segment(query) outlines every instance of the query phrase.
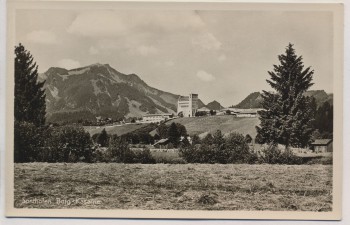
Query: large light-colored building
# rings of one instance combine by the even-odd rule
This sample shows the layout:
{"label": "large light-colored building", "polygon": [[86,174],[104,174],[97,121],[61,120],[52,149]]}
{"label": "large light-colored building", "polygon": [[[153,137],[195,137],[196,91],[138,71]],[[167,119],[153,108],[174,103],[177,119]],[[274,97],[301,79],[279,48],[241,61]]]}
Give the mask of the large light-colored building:
{"label": "large light-colored building", "polygon": [[172,114],[168,114],[164,113],[165,114],[148,114],[143,116],[143,118],[142,122],[145,123],[157,123],[171,119],[173,116]]}
{"label": "large light-colored building", "polygon": [[192,94],[192,93],[188,95],[190,96],[180,96],[178,100],[177,113],[177,115],[183,115],[183,117],[194,117],[198,109],[198,94]]}
{"label": "large light-colored building", "polygon": [[263,110],[258,108],[251,109],[247,109],[231,108],[225,108],[220,110],[220,111],[226,113],[224,114],[229,114],[233,115],[237,117],[257,117],[258,115],[258,111]]}

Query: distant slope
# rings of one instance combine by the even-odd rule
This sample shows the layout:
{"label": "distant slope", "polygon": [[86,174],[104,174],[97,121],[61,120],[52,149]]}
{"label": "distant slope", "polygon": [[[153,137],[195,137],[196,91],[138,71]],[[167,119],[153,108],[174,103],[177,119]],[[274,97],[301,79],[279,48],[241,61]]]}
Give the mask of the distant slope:
{"label": "distant slope", "polygon": [[250,108],[261,108],[261,103],[263,99],[262,98],[260,92],[254,92],[250,94],[243,100],[238,104],[232,107],[237,108],[247,109]]}
{"label": "distant slope", "polygon": [[325,102],[329,102],[332,106],[333,102],[333,94],[328,94],[323,90],[310,90],[305,93],[305,97],[306,96],[314,97],[318,106],[322,105]]}
{"label": "distant slope", "polygon": [[202,107],[206,106],[199,98],[197,104],[198,104],[198,108],[202,108]]}
{"label": "distant slope", "polygon": [[104,129],[106,129],[106,131],[109,135],[113,135],[116,134],[119,136],[123,135],[124,134],[132,132],[143,127],[148,126],[148,124],[126,124],[128,125],[119,126],[115,125],[111,126],[103,126],[99,127],[95,126],[86,126],[84,127],[85,131],[89,132],[89,133],[91,136],[97,133],[99,133]]}
{"label": "distant slope", "polygon": [[[217,130],[221,130],[223,134],[227,134],[232,132],[236,132],[240,133],[244,135],[248,134],[254,138],[257,133],[255,127],[260,124],[259,118],[236,118],[232,116],[209,116],[207,117],[200,117],[182,118],[178,118],[167,122],[167,124],[175,123],[179,123],[185,126],[189,135],[192,135],[196,134],[202,137],[209,133],[213,133]],[[153,135],[157,132],[153,131],[150,133]]]}
{"label": "distant slope", "polygon": [[[261,94],[260,92],[254,92],[250,94],[243,100],[238,104],[233,106],[235,108],[240,108],[244,109],[253,108],[261,108],[262,99]],[[333,94],[328,94],[323,90],[310,90],[305,93],[305,96],[314,97],[318,106],[322,105],[326,101],[333,105]]]}

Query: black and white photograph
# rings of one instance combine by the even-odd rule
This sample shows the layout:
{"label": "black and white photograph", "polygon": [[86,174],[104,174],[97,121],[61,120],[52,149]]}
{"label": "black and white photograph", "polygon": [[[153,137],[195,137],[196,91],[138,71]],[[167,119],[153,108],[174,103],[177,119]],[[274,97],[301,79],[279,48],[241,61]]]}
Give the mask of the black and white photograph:
{"label": "black and white photograph", "polygon": [[53,4],[10,4],[8,53],[7,130],[9,134],[7,154],[8,183],[6,204],[8,216],[154,218],[292,219],[340,220],[341,216],[342,154],[342,112],[343,47],[342,42],[343,4],[248,4],[226,3],[176,3],[50,2]]}

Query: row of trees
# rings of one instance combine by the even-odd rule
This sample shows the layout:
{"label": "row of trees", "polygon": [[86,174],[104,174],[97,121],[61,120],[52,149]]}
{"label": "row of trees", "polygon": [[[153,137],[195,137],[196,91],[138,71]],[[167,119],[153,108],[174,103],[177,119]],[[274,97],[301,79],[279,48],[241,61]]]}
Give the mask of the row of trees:
{"label": "row of trees", "polygon": [[[179,145],[179,156],[183,159],[182,163],[219,163],[223,164],[234,163],[248,163],[252,164],[257,163],[284,164],[300,164],[304,162],[298,157],[297,157],[289,151],[282,150],[273,145],[267,146],[260,152],[255,152],[250,149],[248,143],[252,140],[249,135],[244,136],[238,133],[231,133],[225,137],[219,129],[213,135],[209,133],[202,140],[196,135],[191,137],[191,143],[188,141],[182,141]],[[96,136],[96,144],[102,136],[107,137],[107,141],[106,148],[90,148],[90,155],[85,151],[81,151],[81,155],[80,160],[85,160],[89,162],[112,162],[135,163],[156,163],[156,159],[152,155],[148,148],[142,148],[132,149],[129,140],[125,136],[109,135],[104,129],[102,132]],[[70,149],[74,154],[70,153],[70,157],[65,159],[70,163],[77,159],[75,156],[77,151]],[[162,163],[173,163],[171,160],[169,161],[162,161]],[[64,151],[67,147],[71,147],[75,145],[66,145]],[[68,132],[67,135],[72,136]]]}
{"label": "row of trees", "polygon": [[[148,148],[131,149],[130,143],[124,136],[108,135],[104,130],[100,134],[104,136],[106,134],[108,142],[105,148],[97,147],[93,140],[83,127],[74,126],[42,127],[43,130],[39,133],[38,128],[29,123],[24,123],[18,129],[20,132],[17,142],[24,148],[19,157],[21,158],[16,162],[89,162],[87,163],[98,162],[135,163],[156,163],[156,159],[152,155]],[[259,153],[251,151],[248,145],[249,140],[241,134],[236,133],[232,133],[225,137],[219,129],[213,135],[209,134],[201,140],[197,135],[192,136],[192,142],[182,142],[179,145],[179,155],[183,159],[182,163],[220,163],[224,164],[233,163],[261,163],[298,164],[302,163],[300,159],[287,151],[282,151],[274,146],[270,146]],[[171,160],[163,162],[164,163],[173,163]]]}

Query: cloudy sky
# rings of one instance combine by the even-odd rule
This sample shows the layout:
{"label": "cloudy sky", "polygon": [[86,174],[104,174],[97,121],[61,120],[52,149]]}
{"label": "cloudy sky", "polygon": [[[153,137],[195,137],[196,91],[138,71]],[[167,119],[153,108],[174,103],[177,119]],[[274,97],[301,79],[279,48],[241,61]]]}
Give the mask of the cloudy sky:
{"label": "cloudy sky", "polygon": [[332,14],[328,12],[232,11],[183,11],[156,11],[134,10],[130,11],[104,10],[18,10],[16,16],[16,43],[21,42],[33,55],[39,66],[39,72],[44,72],[51,67],[75,68],[96,63],[110,64],[115,69],[125,74],[136,73],[150,86],[177,94],[198,93],[200,98],[206,103],[216,100],[227,106],[237,103],[253,91],[270,90],[265,80],[269,78],[267,71],[272,70],[273,64],[278,64],[277,55],[282,54],[289,42],[294,44],[297,54],[303,56],[305,65],[310,66],[315,70],[314,79],[315,84],[312,89],[321,89],[332,93],[333,50],[332,43]]}

